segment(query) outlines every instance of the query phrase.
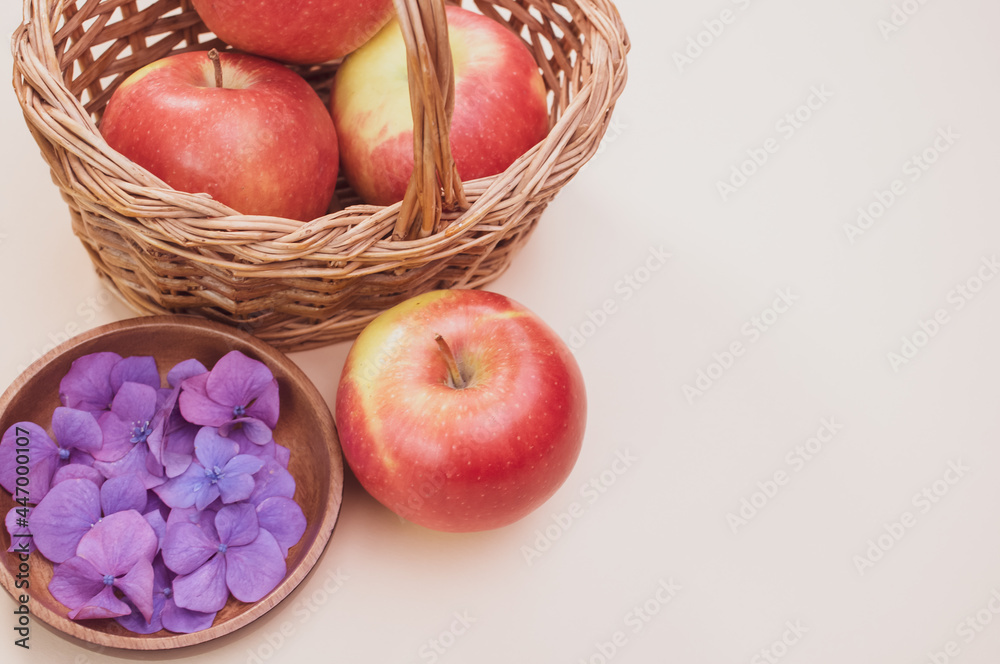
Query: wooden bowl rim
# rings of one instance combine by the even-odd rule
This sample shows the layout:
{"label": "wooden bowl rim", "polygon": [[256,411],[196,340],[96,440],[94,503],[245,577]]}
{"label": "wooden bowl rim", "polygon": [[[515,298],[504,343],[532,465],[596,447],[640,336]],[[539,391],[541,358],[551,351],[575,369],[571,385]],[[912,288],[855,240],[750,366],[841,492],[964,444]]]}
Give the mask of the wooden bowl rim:
{"label": "wooden bowl rim", "polygon": [[[183,334],[205,334],[233,340],[236,344],[248,346],[261,356],[276,375],[284,374],[296,392],[302,392],[319,419],[323,420],[333,434],[326,442],[330,458],[331,488],[325,502],[322,520],[307,530],[315,530],[316,538],[297,564],[269,594],[240,613],[207,629],[188,634],[122,636],[94,629],[86,622],[74,621],[33,600],[34,594],[28,589],[30,614],[55,630],[93,644],[129,650],[166,650],[201,644],[229,634],[258,619],[286,598],[311,571],[325,550],[338,519],[343,495],[343,458],[332,414],[316,387],[299,367],[280,351],[252,335],[227,325],[188,315],[161,315],[126,319],[100,326],[84,332],[59,345],[34,362],[8,386],[0,398],[0,422],[5,418],[8,407],[19,391],[46,366],[58,358],[94,340],[148,327],[175,327]],[[15,579],[7,564],[14,555],[3,551],[4,563],[0,565],[0,583],[15,600],[26,591],[14,588]],[[35,551],[31,556],[42,555]]]}

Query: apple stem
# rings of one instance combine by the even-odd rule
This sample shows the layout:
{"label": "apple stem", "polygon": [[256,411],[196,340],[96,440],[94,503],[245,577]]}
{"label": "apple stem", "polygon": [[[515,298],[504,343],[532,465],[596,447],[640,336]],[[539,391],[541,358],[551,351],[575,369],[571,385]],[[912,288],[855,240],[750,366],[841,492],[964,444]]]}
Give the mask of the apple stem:
{"label": "apple stem", "polygon": [[220,88],[224,87],[223,82],[223,73],[219,53],[217,49],[213,48],[208,52],[208,56],[212,61],[214,66],[215,80],[216,87]]}
{"label": "apple stem", "polygon": [[462,375],[454,355],[450,347],[445,340],[440,334],[436,334],[435,339],[447,365],[450,377],[451,386],[457,389],[464,389],[467,385],[467,381]]}

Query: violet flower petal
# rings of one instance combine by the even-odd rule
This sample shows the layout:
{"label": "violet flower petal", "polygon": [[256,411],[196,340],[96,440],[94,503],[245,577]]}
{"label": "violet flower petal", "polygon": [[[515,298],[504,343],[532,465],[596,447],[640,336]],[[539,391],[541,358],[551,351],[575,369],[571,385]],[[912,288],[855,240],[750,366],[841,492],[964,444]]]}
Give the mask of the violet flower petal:
{"label": "violet flower petal", "polygon": [[143,513],[143,517],[152,528],[157,537],[158,543],[158,549],[162,549],[166,534],[166,522],[163,516],[159,510],[154,510]]}
{"label": "violet flower petal", "polygon": [[205,564],[218,550],[219,542],[210,538],[199,526],[186,522],[172,523],[168,521],[162,554],[164,562],[169,569],[178,574],[189,574]]}
{"label": "violet flower petal", "polygon": [[264,499],[256,508],[260,528],[266,530],[272,534],[281,549],[283,556],[287,558],[289,548],[298,543],[306,530],[307,522],[301,507],[294,501],[288,498],[277,496]]}
{"label": "violet flower petal", "polygon": [[176,578],[173,583],[174,600],[177,606],[194,611],[209,613],[221,610],[226,604],[229,594],[226,583],[226,561],[224,555],[218,554],[189,574],[181,575]]}
{"label": "violet flower petal", "polygon": [[145,507],[147,500],[146,489],[142,481],[136,475],[121,475],[123,476],[109,478],[100,488],[100,498],[103,514],[107,516],[117,512],[129,510],[142,511]]}
{"label": "violet flower petal", "polygon": [[172,599],[166,599],[161,616],[163,627],[171,632],[180,633],[194,633],[211,627],[218,612],[204,612],[194,611],[177,606],[176,602]]}
{"label": "violet flower petal", "polygon": [[177,477],[189,467],[194,457],[194,442],[197,432],[201,429],[197,426],[189,424],[183,427],[175,429],[166,433],[163,439],[161,461],[164,467],[164,473],[169,478]]}
{"label": "violet flower petal", "polygon": [[200,464],[192,463],[182,474],[169,480],[153,489],[162,501],[172,508],[189,508],[195,506],[197,497],[208,492],[211,486],[205,475],[205,470]]}
{"label": "violet flower petal", "polygon": [[96,413],[109,410],[114,394],[110,381],[110,374],[116,364],[122,359],[120,355],[110,352],[103,352],[82,356],[73,362],[70,369],[60,382],[59,393],[61,403],[65,406]]}
{"label": "violet flower petal", "polygon": [[181,384],[187,379],[194,376],[206,373],[209,371],[199,360],[191,358],[180,362],[170,369],[167,375],[168,384],[173,388],[179,388]]}
{"label": "violet flower petal", "polygon": [[220,435],[217,429],[210,427],[203,427],[195,439],[195,456],[204,468],[210,470],[216,467],[222,469],[239,451],[239,444]]}
{"label": "violet flower petal", "polygon": [[53,486],[67,480],[74,479],[85,479],[90,481],[99,487],[103,484],[106,478],[99,470],[90,465],[85,465],[81,463],[70,463],[57,469],[53,477],[52,482]]}
{"label": "violet flower petal", "polygon": [[56,484],[32,512],[30,524],[36,545],[41,553],[52,562],[59,563],[64,562],[77,555],[78,544],[81,540],[101,518],[100,501],[100,492],[96,484],[86,479],[71,479]]}
{"label": "violet flower petal", "polygon": [[273,439],[273,433],[272,429],[259,419],[248,417],[243,417],[224,423],[218,427],[220,434],[227,437],[235,430],[240,429],[244,432],[249,440],[258,445],[264,445]]}
{"label": "violet flower petal", "polygon": [[219,479],[216,485],[222,502],[227,505],[246,500],[252,493],[255,487],[255,483],[253,477],[248,474],[234,474]]}
{"label": "violet flower petal", "polygon": [[[28,469],[27,489],[30,493],[29,499],[33,502],[39,502],[49,490],[57,464],[58,450],[56,445],[39,425],[29,422],[18,422],[7,429],[0,440],[0,485],[16,499],[23,496],[24,483],[22,479],[22,493],[17,492],[17,468],[25,465]],[[18,456],[24,458],[26,450],[28,459],[27,464],[18,463]],[[19,438],[22,443],[27,439],[27,444],[17,445]]]}
{"label": "violet flower petal", "polygon": [[150,356],[133,356],[124,358],[113,367],[109,375],[109,382],[113,391],[117,393],[126,382],[130,382],[147,385],[155,389],[160,389],[161,383],[155,359]]}
{"label": "violet flower petal", "polygon": [[229,547],[243,546],[253,541],[258,536],[258,522],[256,512],[253,506],[247,503],[234,504],[221,508],[214,519],[219,538],[219,542]]}
{"label": "violet flower petal", "polygon": [[156,390],[150,386],[127,381],[116,394],[112,403],[111,411],[101,416],[99,423],[104,439],[103,446],[93,453],[94,458],[103,462],[113,462],[123,457],[134,445],[145,442],[153,432],[152,424],[156,413]]}
{"label": "violet flower petal", "polygon": [[130,610],[127,604],[116,597],[112,586],[104,586],[102,590],[83,605],[69,612],[68,617],[75,620],[97,619],[112,618],[127,614]]}
{"label": "violet flower petal", "polygon": [[181,385],[181,390],[178,400],[179,408],[184,419],[193,424],[204,426],[220,426],[233,418],[233,407],[218,403],[212,400],[205,391],[209,373],[194,376],[184,381]]}
{"label": "violet flower petal", "polygon": [[167,599],[160,593],[156,593],[154,584],[154,592],[152,600],[153,604],[153,609],[151,619],[147,622],[139,610],[134,604],[130,605],[130,613],[126,615],[120,616],[115,618],[116,622],[130,632],[144,635],[153,634],[162,630],[163,628],[161,616]]}
{"label": "violet flower petal", "polygon": [[257,399],[274,379],[273,374],[264,363],[250,358],[241,352],[233,350],[219,359],[209,373],[205,388],[207,395],[215,402],[232,407],[241,406],[247,409],[253,400]]}
{"label": "violet flower petal", "polygon": [[274,537],[266,530],[260,530],[256,539],[248,545],[229,548],[226,553],[226,584],[234,597],[244,602],[256,602],[273,590],[284,577],[287,571],[284,557]]}
{"label": "violet flower petal", "polygon": [[268,428],[273,430],[276,426],[279,418],[280,408],[279,385],[276,379],[272,379],[258,394],[257,398],[246,410],[247,415],[263,422]]}
{"label": "violet flower petal", "polygon": [[150,563],[155,555],[158,547],[158,539],[152,528],[136,510],[123,511],[106,516],[81,538],[77,550],[77,556],[88,560],[101,574],[109,574],[116,577],[126,574],[142,561]]}
{"label": "violet flower petal", "polygon": [[96,450],[101,448],[103,441],[103,434],[97,421],[90,412],[64,407],[57,407],[53,413],[51,425],[56,444],[61,449],[78,449],[92,454]]}
{"label": "violet flower petal", "polygon": [[147,622],[151,621],[153,609],[153,571],[151,560],[143,558],[138,560],[125,575],[115,579],[114,584],[133,604],[140,612]]}
{"label": "violet flower petal", "polygon": [[[136,444],[121,458],[112,462],[95,461],[94,465],[105,477],[110,478],[126,476],[133,476],[139,479],[145,488],[152,489],[161,485],[166,481],[165,477],[153,475],[149,470],[150,464],[149,460],[151,456],[145,444]],[[160,468],[154,465],[154,469]]]}
{"label": "violet flower petal", "polygon": [[256,484],[254,491],[249,498],[250,502],[256,505],[265,499],[274,496],[282,496],[288,498],[293,498],[296,486],[294,478],[279,462],[273,459],[265,459],[262,469],[254,475]]}
{"label": "violet flower petal", "polygon": [[75,609],[83,606],[106,588],[101,579],[101,573],[95,569],[90,562],[78,557],[72,557],[62,564],[56,565],[48,589],[55,599],[70,609]]}

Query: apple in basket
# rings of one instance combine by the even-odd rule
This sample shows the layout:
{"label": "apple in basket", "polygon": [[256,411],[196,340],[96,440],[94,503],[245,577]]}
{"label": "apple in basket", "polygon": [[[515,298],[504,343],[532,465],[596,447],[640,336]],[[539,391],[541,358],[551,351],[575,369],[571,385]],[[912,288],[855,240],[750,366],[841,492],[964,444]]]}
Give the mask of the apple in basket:
{"label": "apple in basket", "polygon": [[[454,6],[446,8],[455,83],[455,104],[450,133],[451,150],[460,177],[465,181],[502,173],[510,164],[545,137],[549,127],[546,89],[534,57],[519,37],[494,19]],[[413,128],[404,37],[395,18],[372,39],[345,59],[335,77],[330,106],[340,143],[342,170],[356,192],[369,204],[386,205],[402,200],[413,169]]]}
{"label": "apple in basket", "polygon": [[193,0],[193,6],[207,27],[228,44],[243,51],[291,63],[307,64],[320,63],[342,57],[359,47],[375,34],[394,14],[392,0],[251,0]]}
{"label": "apple in basket", "polygon": [[242,54],[212,52],[173,54],[143,67],[130,76],[112,93],[99,127],[109,146],[178,190],[194,193],[204,192],[242,214],[276,216],[307,221],[327,213],[335,189],[338,169],[338,150],[336,132],[327,109],[311,86],[300,76],[273,60]]}
{"label": "apple in basket", "polygon": [[335,407],[338,430],[346,461],[364,488],[381,503],[405,519],[436,530],[462,532],[499,528],[522,518],[541,505],[564,483],[579,456],[586,423],[586,397],[582,374],[566,344],[534,313],[502,295],[483,290],[438,290],[413,297],[379,315],[362,332],[351,347],[340,380]]}

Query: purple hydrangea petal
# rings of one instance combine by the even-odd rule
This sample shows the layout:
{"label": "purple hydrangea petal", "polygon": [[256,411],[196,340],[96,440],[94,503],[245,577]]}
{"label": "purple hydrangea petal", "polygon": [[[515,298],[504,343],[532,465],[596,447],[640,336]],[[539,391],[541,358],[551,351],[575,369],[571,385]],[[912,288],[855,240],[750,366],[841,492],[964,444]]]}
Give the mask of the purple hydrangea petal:
{"label": "purple hydrangea petal", "polygon": [[254,401],[246,410],[247,415],[261,421],[270,429],[274,429],[277,425],[279,417],[280,408],[279,385],[276,379],[272,379],[258,394],[257,398]]}
{"label": "purple hydrangea petal", "polygon": [[[0,485],[16,499],[23,495],[16,491],[19,465],[28,467],[27,479],[31,501],[39,502],[50,489],[51,480],[57,466],[58,452],[56,445],[39,425],[29,422],[18,422],[6,430],[0,441]],[[18,456],[23,456],[27,450],[28,464],[18,464]],[[18,438],[28,441],[26,445],[17,445]]]}
{"label": "purple hydrangea petal", "polygon": [[267,530],[260,530],[256,539],[248,545],[229,548],[226,554],[226,584],[234,597],[244,602],[255,602],[261,599],[274,589],[286,575],[286,564],[280,548],[275,539]]}
{"label": "purple hydrangea petal", "polygon": [[[33,536],[29,537],[22,537],[25,535],[32,535],[30,526],[17,525],[23,518],[30,523],[30,515],[34,508],[17,506],[9,510],[5,518],[5,526],[11,538],[11,545],[7,550],[8,552],[29,553],[33,553],[36,549]],[[23,514],[29,515],[25,518]]]}
{"label": "purple hydrangea petal", "polygon": [[287,468],[289,464],[291,452],[290,449],[279,444],[275,444],[274,457],[282,467]]}
{"label": "purple hydrangea petal", "polygon": [[137,476],[129,474],[110,478],[101,486],[100,493],[101,506],[104,515],[109,515],[120,511],[133,510],[141,512],[145,507],[147,501],[146,488],[141,480]]}
{"label": "purple hydrangea petal", "polygon": [[233,407],[213,401],[205,392],[205,388],[209,374],[205,373],[189,378],[182,383],[178,402],[182,416],[190,423],[205,426],[220,426],[233,418]]}
{"label": "purple hydrangea petal", "polygon": [[[109,515],[105,517],[91,528],[80,540],[77,550],[77,555],[91,562],[95,568],[103,574],[118,576],[126,574],[142,561],[150,564],[158,548],[158,539],[152,528],[138,512],[130,510]],[[138,607],[144,607],[137,602]]]}
{"label": "purple hydrangea petal", "polygon": [[101,416],[99,424],[103,434],[104,441],[101,448],[93,452],[94,459],[104,462],[114,462],[125,456],[134,445],[145,442],[153,432],[153,421],[157,412],[156,404],[157,400],[156,390],[150,386],[138,383],[126,382],[116,394],[110,412]]}
{"label": "purple hydrangea petal", "polygon": [[195,507],[200,510],[204,510],[216,500],[220,497],[221,493],[217,484],[209,483],[205,484],[203,490],[196,494],[195,499]]}
{"label": "purple hydrangea petal", "polygon": [[253,359],[238,351],[231,351],[218,360],[210,372],[205,386],[206,394],[215,402],[232,407],[241,406],[246,408],[265,391],[274,379],[273,374],[264,363]]}
{"label": "purple hydrangea petal", "polygon": [[109,375],[109,382],[113,391],[117,393],[126,382],[130,382],[147,385],[155,389],[160,388],[161,382],[155,359],[150,356],[133,356],[124,358],[113,367]]}
{"label": "purple hydrangea petal", "polygon": [[202,427],[195,439],[195,456],[205,469],[211,469],[215,467],[223,468],[239,451],[239,445],[235,442],[221,436],[216,428],[209,427]]}
{"label": "purple hydrangea petal", "polygon": [[100,487],[106,479],[102,473],[91,465],[85,465],[81,463],[70,463],[57,469],[52,480],[52,486],[71,479],[85,479],[90,481]]}
{"label": "purple hydrangea petal", "polygon": [[253,506],[247,503],[224,506],[216,515],[215,524],[220,542],[230,547],[243,546],[253,541],[258,536],[258,522],[256,512]]}
{"label": "purple hydrangea petal", "polygon": [[196,435],[200,428],[196,425],[185,424],[185,426],[179,427],[165,433],[163,438],[161,459],[165,474],[169,478],[176,477],[185,471],[190,465],[194,457],[194,443]]}
{"label": "purple hydrangea petal", "polygon": [[307,524],[305,516],[300,506],[294,501],[288,498],[277,496],[263,500],[256,508],[260,528],[266,530],[272,534],[282,551],[283,556],[287,558],[288,550],[300,540],[305,531]]}
{"label": "purple hydrangea petal", "polygon": [[207,373],[208,369],[199,361],[195,359],[190,359],[180,362],[171,368],[167,375],[167,380],[169,385],[174,388],[179,388],[181,384],[185,380],[194,376]]}
{"label": "purple hydrangea petal", "polygon": [[[211,507],[205,510],[200,510],[193,507],[189,508],[177,508],[170,510],[167,519],[167,524],[168,528],[172,525],[178,523],[190,523],[200,528],[206,535],[211,540],[216,543],[219,541],[214,522],[216,514],[218,510]],[[221,504],[217,503],[218,508],[221,508]]]}
{"label": "purple hydrangea petal", "polygon": [[[112,462],[95,461],[94,466],[103,475],[108,478],[127,476],[133,476],[140,480],[145,488],[152,489],[161,485],[166,481],[165,477],[155,475],[149,471],[150,464],[149,459],[151,455],[145,445],[135,445],[121,458]],[[154,469],[160,469],[157,465],[153,464]]]}
{"label": "purple hydrangea petal", "polygon": [[265,423],[258,419],[249,417],[242,417],[225,423],[218,427],[220,434],[227,437],[238,428],[242,430],[250,441],[259,445],[263,445],[271,441],[273,437],[273,431]]}
{"label": "purple hydrangea petal", "polygon": [[222,468],[227,476],[236,475],[252,475],[261,470],[264,464],[264,459],[251,455],[238,454],[228,461]]}
{"label": "purple hydrangea petal", "polygon": [[189,508],[195,506],[197,496],[208,491],[210,484],[205,476],[204,469],[200,464],[192,463],[182,474],[169,480],[153,489],[162,501],[172,508]]}
{"label": "purple hydrangea petal", "polygon": [[77,620],[112,618],[127,614],[131,610],[129,606],[115,596],[112,586],[106,586],[100,592],[89,600],[86,604],[75,609],[68,614],[69,618]]}
{"label": "purple hydrangea petal", "polygon": [[199,526],[188,522],[172,523],[168,521],[162,554],[165,565],[176,574],[190,574],[203,565],[218,551],[219,542],[210,538]]}
{"label": "purple hydrangea petal", "polygon": [[235,474],[233,475],[228,475],[217,482],[217,485],[222,502],[227,505],[246,500],[253,492],[255,485],[253,477],[248,474]]}
{"label": "purple hydrangea petal", "polygon": [[158,542],[158,549],[162,548],[166,533],[166,522],[163,516],[159,510],[154,510],[143,513],[143,516],[156,534]]}
{"label": "purple hydrangea petal", "polygon": [[110,381],[110,374],[116,364],[122,359],[120,355],[110,352],[102,352],[83,356],[74,361],[69,371],[60,382],[59,394],[61,403],[65,406],[96,413],[109,410],[114,394]]}
{"label": "purple hydrangea petal", "polygon": [[226,583],[226,569],[227,565],[224,555],[218,554],[189,574],[181,575],[176,578],[173,583],[174,600],[177,606],[194,611],[207,613],[219,611],[224,607],[228,599],[229,594]]}
{"label": "purple hydrangea petal", "polygon": [[290,499],[294,496],[296,485],[294,478],[279,462],[273,459],[265,459],[263,468],[255,474],[255,488],[249,499],[253,504],[257,505],[265,499],[274,496],[282,496]]}
{"label": "purple hydrangea petal", "polygon": [[60,449],[78,449],[92,454],[96,450],[101,448],[103,441],[103,434],[97,421],[90,412],[64,407],[57,407],[53,414],[51,425],[55,441]]}
{"label": "purple hydrangea petal", "polygon": [[173,599],[167,599],[164,605],[162,616],[163,627],[171,632],[180,633],[194,633],[211,627],[218,612],[207,613],[180,608]]}
{"label": "purple hydrangea petal", "polygon": [[161,616],[167,600],[162,594],[153,593],[153,611],[150,621],[147,622],[140,612],[134,605],[130,605],[130,614],[114,618],[117,623],[131,632],[144,635],[153,634],[163,629],[162,620]]}
{"label": "purple hydrangea petal", "polygon": [[153,587],[154,575],[151,559],[139,559],[124,576],[117,578],[114,584],[133,604],[140,612],[147,622],[151,621],[153,609]]}
{"label": "purple hydrangea petal", "polygon": [[96,484],[86,479],[71,479],[56,484],[32,512],[30,524],[36,545],[41,553],[52,562],[61,563],[77,555],[79,542],[101,518],[100,492]]}
{"label": "purple hydrangea petal", "polygon": [[61,564],[55,566],[52,578],[48,586],[48,590],[55,599],[70,609],[74,609],[84,606],[95,596],[105,589],[105,585],[101,580],[102,574],[94,568],[90,562],[78,557],[73,557]]}

